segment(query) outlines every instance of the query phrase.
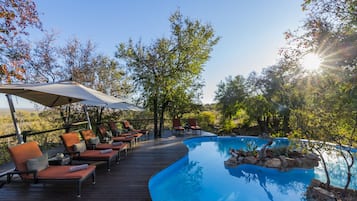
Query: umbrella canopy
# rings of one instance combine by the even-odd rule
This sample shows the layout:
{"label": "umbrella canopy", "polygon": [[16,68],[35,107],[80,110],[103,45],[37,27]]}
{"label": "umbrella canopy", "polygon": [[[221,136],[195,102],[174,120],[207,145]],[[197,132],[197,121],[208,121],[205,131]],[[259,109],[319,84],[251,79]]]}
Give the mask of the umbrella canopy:
{"label": "umbrella canopy", "polygon": [[112,103],[107,105],[108,108],[123,110],[138,111],[144,111],[144,109],[133,104],[125,102],[119,102],[115,103]]}
{"label": "umbrella canopy", "polygon": [[0,85],[0,93],[12,94],[41,104],[50,107],[58,106],[81,101],[85,100],[90,101],[94,103],[107,105],[108,104],[119,102],[121,100],[111,96],[107,95],[101,92],[91,89],[80,84],[72,81],[65,81],[65,82],[38,84],[31,84],[9,85]]}
{"label": "umbrella canopy", "polygon": [[122,110],[139,111],[144,111],[144,109],[133,104],[127,102],[123,100],[120,100],[122,101],[107,104],[103,104],[91,101],[85,100],[86,101],[82,101],[79,103],[84,104],[90,106],[99,106],[114,109]]}
{"label": "umbrella canopy", "polygon": [[[144,111],[145,110],[133,104],[128,103],[124,101],[118,102],[113,103],[104,105],[103,104],[99,104],[95,102],[91,101],[81,101],[80,103],[84,104],[85,105],[100,107],[101,109],[99,114],[98,115],[98,121],[101,121],[102,117],[102,113],[104,108],[118,109],[121,110],[140,111]],[[90,122],[90,118],[87,110],[85,106],[84,108],[87,118],[88,122]]]}
{"label": "umbrella canopy", "polygon": [[[107,95],[101,92],[91,89],[80,84],[72,81],[63,81],[65,82],[38,84],[30,84],[8,85],[0,85],[0,93],[5,93],[8,99],[13,121],[15,127],[16,133],[19,143],[23,143],[23,141],[20,128],[18,127],[14,108],[11,96],[9,95],[14,95],[36,102],[49,107],[59,106],[81,101],[85,100],[90,101],[94,103],[105,105],[118,102],[121,100],[111,96]],[[88,119],[88,123],[90,127],[90,120]]]}

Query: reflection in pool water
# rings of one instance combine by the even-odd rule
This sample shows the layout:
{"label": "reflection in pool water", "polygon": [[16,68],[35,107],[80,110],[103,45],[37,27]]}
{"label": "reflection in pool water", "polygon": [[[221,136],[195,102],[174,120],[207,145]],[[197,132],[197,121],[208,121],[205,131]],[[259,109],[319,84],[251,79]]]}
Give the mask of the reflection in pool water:
{"label": "reflection in pool water", "polygon": [[[203,137],[186,140],[185,143],[189,149],[188,155],[159,173],[152,178],[149,183],[149,187],[151,196],[153,201],[184,200],[221,200],[234,201],[232,200],[255,201],[281,201],[288,200],[290,201],[305,200],[304,194],[308,185],[313,178],[324,180],[324,175],[322,167],[308,170],[304,169],[294,169],[284,172],[278,170],[250,165],[242,165],[232,168],[224,167],[224,161],[230,157],[229,152],[229,148],[240,149],[245,149],[248,142],[254,142],[258,147],[262,147],[267,141],[252,137]],[[340,167],[334,167],[338,170],[331,170],[334,175],[332,181],[335,186],[336,182],[344,184],[341,180],[343,172]],[[279,146],[288,144],[287,139],[279,139],[274,141],[273,146]],[[332,156],[330,160],[331,165],[337,166],[336,157]],[[352,187],[356,188],[356,178],[353,179]]]}

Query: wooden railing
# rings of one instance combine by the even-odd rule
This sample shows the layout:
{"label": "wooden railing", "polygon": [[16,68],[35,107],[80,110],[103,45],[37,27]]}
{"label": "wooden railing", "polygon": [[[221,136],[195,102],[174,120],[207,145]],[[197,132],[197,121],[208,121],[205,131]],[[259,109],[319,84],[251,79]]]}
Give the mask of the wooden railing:
{"label": "wooden railing", "polygon": [[[81,122],[76,122],[69,125],[65,125],[61,127],[48,130],[32,132],[31,130],[23,131],[22,134],[24,142],[26,142],[27,137],[32,136],[44,134],[52,132],[61,130],[65,130],[65,132],[67,132],[71,130],[79,130],[78,127],[85,125],[89,124],[88,123],[87,121],[83,121]],[[12,134],[1,135],[0,138],[1,139],[9,138],[12,137],[16,137],[16,133],[12,133]]]}

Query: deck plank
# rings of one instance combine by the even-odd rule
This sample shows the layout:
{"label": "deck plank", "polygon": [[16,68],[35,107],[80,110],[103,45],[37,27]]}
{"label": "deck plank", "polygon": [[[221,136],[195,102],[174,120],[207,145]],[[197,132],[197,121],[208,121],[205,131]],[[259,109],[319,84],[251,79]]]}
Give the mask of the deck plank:
{"label": "deck plank", "polygon": [[[151,139],[146,141],[140,142],[134,150],[129,152],[127,157],[123,157],[119,164],[112,165],[110,173],[106,171],[106,165],[98,165],[96,170],[97,180],[95,185],[91,185],[91,179],[89,179],[82,184],[82,195],[80,200],[97,201],[104,201],[123,200],[128,201],[132,200],[139,201],[147,201],[151,200],[148,185],[149,179],[158,172],[184,156],[187,152],[187,147],[181,142],[185,137],[177,137],[169,135],[159,139]],[[28,201],[47,201],[79,200],[76,197],[76,186],[72,183],[42,184],[26,184],[20,181],[14,181],[9,184],[5,184],[0,190],[0,200],[5,201],[13,201],[17,200]]]}

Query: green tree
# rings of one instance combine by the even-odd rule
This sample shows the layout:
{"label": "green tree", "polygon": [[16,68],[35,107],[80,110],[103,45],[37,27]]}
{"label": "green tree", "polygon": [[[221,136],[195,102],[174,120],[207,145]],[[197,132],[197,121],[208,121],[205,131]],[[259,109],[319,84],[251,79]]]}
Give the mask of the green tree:
{"label": "green tree", "polygon": [[[356,80],[357,76],[357,53],[356,10],[355,1],[328,1],[330,0],[314,1],[305,1],[304,5],[304,9],[308,9],[309,17],[302,28],[298,31],[293,33],[291,32],[287,33],[287,37],[296,48],[291,48],[283,53],[285,58],[289,57],[296,61],[303,55],[308,52],[313,52],[319,55],[323,60],[320,71],[316,73],[308,74],[300,73],[301,81],[297,83],[299,89],[305,89],[304,93],[301,93],[306,104],[292,109],[293,115],[291,125],[295,132],[299,134],[298,136],[322,141],[323,143],[328,142],[333,142],[341,145],[339,149],[341,155],[344,159],[347,167],[347,181],[345,187],[346,191],[348,187],[351,179],[351,168],[354,163],[354,157],[351,153],[351,148],[357,144],[356,133],[356,120],[357,103],[356,88],[357,84]],[[329,179],[327,169],[325,165],[325,170],[327,177],[327,186],[329,186]],[[322,147],[316,150],[321,154]]]}
{"label": "green tree", "polygon": [[[250,74],[246,82],[247,91],[249,92],[249,99],[244,103],[248,114],[253,115],[250,120],[256,120],[261,129],[262,132],[284,135],[290,131],[289,125],[290,111],[293,108],[302,103],[300,99],[296,88],[297,74],[296,68],[284,60],[277,64],[263,69],[261,76],[254,72]],[[258,104],[262,111],[254,111],[256,106],[253,104]]]}
{"label": "green tree", "polygon": [[263,95],[255,95],[257,96],[253,96],[246,98],[244,104],[244,108],[250,119],[250,121],[256,121],[259,126],[261,130],[261,132],[268,132],[268,120],[272,113],[272,106]]}
{"label": "green tree", "polygon": [[157,39],[151,46],[144,46],[140,41],[134,46],[132,39],[126,44],[120,43],[115,56],[124,63],[131,74],[137,91],[141,96],[139,99],[153,112],[154,118],[154,132],[156,137],[160,137],[163,126],[164,115],[168,108],[176,104],[182,105],[187,101],[191,102],[198,101],[200,93],[200,88],[202,87],[201,74],[203,70],[203,65],[208,59],[213,46],[218,42],[219,38],[215,37],[213,29],[210,25],[202,25],[198,20],[194,21],[183,17],[178,10],[171,16],[169,20],[171,24],[171,37]]}
{"label": "green tree", "polygon": [[239,76],[233,77],[235,78],[230,77],[226,78],[226,82],[220,82],[217,87],[218,87],[217,91],[215,93],[215,100],[218,101],[217,105],[217,109],[220,110],[223,116],[223,119],[232,120],[232,118],[242,106],[242,102],[244,101],[247,96],[247,90],[245,84],[245,80],[243,76],[237,75]]}
{"label": "green tree", "polygon": [[261,84],[260,88],[261,88],[266,99],[269,103],[271,107],[271,115],[272,116],[268,117],[273,119],[267,119],[267,123],[273,132],[277,132],[282,131],[284,135],[290,131],[289,124],[290,114],[290,110],[298,105],[302,103],[299,99],[299,95],[296,91],[296,80],[299,78],[296,76],[298,72],[292,63],[283,60],[278,64],[270,67],[263,70],[262,76],[259,82]]}
{"label": "green tree", "polygon": [[201,126],[204,130],[213,131],[215,125],[216,115],[213,111],[204,111],[199,114],[198,120],[200,123],[200,128]]}
{"label": "green tree", "polygon": [[119,66],[118,62],[114,59],[103,55],[98,55],[93,61],[93,66],[95,66],[95,78],[93,82],[93,86],[98,90],[116,97],[123,98],[128,98],[128,95],[132,93],[132,88],[129,77],[126,74],[123,68]]}

